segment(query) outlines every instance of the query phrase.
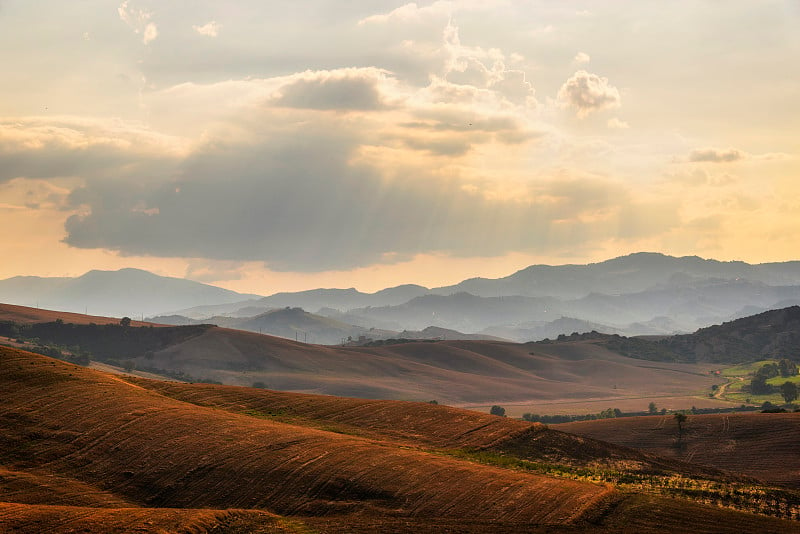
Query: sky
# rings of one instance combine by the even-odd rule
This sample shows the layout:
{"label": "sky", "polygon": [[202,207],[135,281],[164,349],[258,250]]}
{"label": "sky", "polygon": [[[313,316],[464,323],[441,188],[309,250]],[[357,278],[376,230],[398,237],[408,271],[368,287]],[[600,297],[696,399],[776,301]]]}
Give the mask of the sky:
{"label": "sky", "polygon": [[476,276],[501,277],[532,264],[591,263],[638,251],[752,262],[797,260],[800,229],[800,31],[800,4],[796,0],[648,1],[435,0],[412,3],[379,0],[327,1],[0,0],[0,228],[0,275],[77,276],[89,270],[133,267],[259,294],[324,287],[354,287],[368,292],[408,282],[436,287]]}

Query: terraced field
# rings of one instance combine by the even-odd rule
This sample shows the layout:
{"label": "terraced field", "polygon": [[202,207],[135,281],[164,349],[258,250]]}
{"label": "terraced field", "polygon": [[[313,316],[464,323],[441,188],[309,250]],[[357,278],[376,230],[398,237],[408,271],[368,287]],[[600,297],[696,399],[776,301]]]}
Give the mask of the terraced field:
{"label": "terraced field", "polygon": [[[680,514],[708,514],[716,520],[697,532],[790,532],[798,523],[657,497],[640,498],[618,490],[608,484],[570,480],[451,455],[450,445],[504,445],[524,435],[524,449],[536,450],[536,435],[549,436],[542,426],[510,421],[497,425],[497,418],[441,407],[401,403],[393,414],[388,404],[371,423],[365,401],[343,400],[351,406],[349,421],[319,414],[319,408],[308,408],[305,425],[273,417],[241,398],[242,407],[204,406],[176,398],[192,389],[168,393],[143,382],[131,383],[114,376],[13,349],[0,347],[0,464],[3,468],[0,495],[0,530],[118,532],[134,530],[176,532],[355,532],[372,528],[402,532],[438,532],[537,531],[614,531],[634,520],[644,526],[639,531],[664,531],[656,519],[676,506]],[[457,419],[457,424],[417,423],[398,424],[399,432],[393,435],[388,421],[403,412],[423,419],[441,410],[443,419]],[[575,462],[589,463],[592,456],[603,462],[613,450],[624,456],[619,448],[598,445],[602,453],[587,452]],[[551,434],[578,451],[586,440],[559,433]],[[355,432],[322,428],[323,424],[344,425]],[[226,391],[219,403],[232,395]]]}

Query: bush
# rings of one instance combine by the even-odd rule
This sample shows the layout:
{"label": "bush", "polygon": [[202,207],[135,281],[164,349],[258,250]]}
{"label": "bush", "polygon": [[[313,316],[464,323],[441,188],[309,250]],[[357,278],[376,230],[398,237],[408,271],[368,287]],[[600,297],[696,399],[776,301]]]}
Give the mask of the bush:
{"label": "bush", "polygon": [[798,375],[798,369],[797,365],[793,362],[785,358],[779,361],[778,366],[781,377],[789,377],[793,376]]}
{"label": "bush", "polygon": [[490,410],[490,414],[498,416],[505,417],[505,409],[502,407],[498,405],[493,405]]}

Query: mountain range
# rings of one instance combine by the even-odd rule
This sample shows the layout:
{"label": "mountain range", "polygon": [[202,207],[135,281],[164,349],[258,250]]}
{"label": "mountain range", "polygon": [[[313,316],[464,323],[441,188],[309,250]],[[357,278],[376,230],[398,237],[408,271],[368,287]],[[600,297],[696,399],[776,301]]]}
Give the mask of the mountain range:
{"label": "mountain range", "polygon": [[[752,264],[688,257],[673,257],[655,253],[638,253],[588,265],[533,265],[500,279],[472,278],[455,285],[433,288],[409,284],[366,293],[353,289],[319,289],[266,296],[247,295],[183,279],[161,277],[141,270],[92,271],[78,278],[17,277],[0,281],[0,302],[111,316],[177,316],[167,321],[177,325],[200,321],[291,337],[298,331],[318,343],[338,343],[342,338],[377,331],[393,332],[420,331],[432,327],[523,342],[588,330],[629,335],[666,335],[691,332],[699,328],[772,309],[800,304],[800,262]],[[298,308],[321,317],[304,326],[279,324],[268,313],[287,308]]]}

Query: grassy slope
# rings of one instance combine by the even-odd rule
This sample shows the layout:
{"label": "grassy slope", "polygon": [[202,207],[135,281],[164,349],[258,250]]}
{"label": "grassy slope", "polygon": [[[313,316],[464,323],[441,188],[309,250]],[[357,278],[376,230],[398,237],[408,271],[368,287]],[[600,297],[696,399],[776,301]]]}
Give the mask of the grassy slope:
{"label": "grassy slope", "polygon": [[[358,531],[359,525],[381,524],[394,531],[438,532],[437,522],[491,527],[472,532],[536,525],[579,526],[581,530],[606,531],[605,526],[627,521],[625,509],[635,501],[607,486],[548,477],[464,461],[389,440],[352,436],[189,404],[104,374],[13,349],[0,348],[0,417],[3,429],[0,462],[10,471],[53,474],[86,484],[141,507],[129,513],[109,502],[107,507],[78,510],[68,524],[107,524],[117,530],[116,521],[184,521],[182,530],[204,513],[198,510],[171,512],[168,508],[248,508],[291,515],[324,532]],[[649,525],[640,531],[663,531],[657,523],[647,523],[648,514],[659,514],[664,506],[676,506],[683,512],[717,514],[713,532],[785,532],[797,524],[656,498],[635,511],[638,519]],[[43,504],[3,505],[3,517],[30,526],[32,521],[61,522],[73,512],[55,513]],[[276,520],[246,519],[266,529]],[[213,517],[206,530],[212,530],[220,512],[209,512]],[[412,404],[403,408],[415,412],[420,405]],[[314,520],[320,514],[341,517]]]}

